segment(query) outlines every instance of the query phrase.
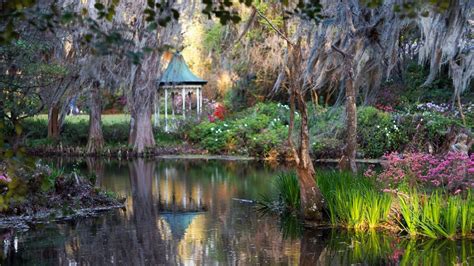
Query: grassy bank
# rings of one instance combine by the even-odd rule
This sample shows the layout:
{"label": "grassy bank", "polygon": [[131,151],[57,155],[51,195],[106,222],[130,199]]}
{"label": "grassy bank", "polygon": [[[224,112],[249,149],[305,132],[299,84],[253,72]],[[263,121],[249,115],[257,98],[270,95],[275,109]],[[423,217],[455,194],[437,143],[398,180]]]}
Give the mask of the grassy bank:
{"label": "grassy bank", "polygon": [[[258,103],[254,106],[235,113],[226,113],[223,120],[210,121],[204,117],[200,123],[193,119],[183,121],[180,116],[177,116],[176,129],[171,133],[164,132],[164,121],[160,121],[161,126],[154,129],[155,139],[158,147],[178,146],[185,142],[189,143],[212,154],[243,155],[271,159],[284,158],[287,151],[286,141],[289,121],[289,107],[279,103],[266,102],[268,103]],[[425,151],[429,149],[435,153],[443,153],[459,132],[470,133],[474,127],[474,117],[470,114],[466,114],[467,120],[465,127],[455,112],[435,106],[416,105],[398,110],[380,110],[372,106],[364,106],[358,107],[357,117],[358,121],[358,158],[379,158],[389,152],[411,150]],[[340,158],[345,136],[344,111],[342,107],[325,107],[309,104],[309,127],[312,154],[314,158]],[[126,114],[102,115],[102,126],[106,147],[127,147],[130,116]],[[86,146],[88,135],[88,115],[67,116],[61,131],[60,143],[64,146],[82,147]],[[47,138],[47,118],[45,114],[24,120],[22,127],[27,147],[39,148],[58,144]],[[296,129],[300,120],[296,115]]]}
{"label": "grassy bank", "polygon": [[[130,115],[126,114],[111,114],[109,115],[102,115],[102,127],[105,143],[107,147],[126,147],[128,143],[128,138],[130,125]],[[82,147],[87,145],[89,125],[89,115],[66,116],[60,136],[60,141],[63,146]],[[47,138],[47,115],[40,115],[27,119],[23,124],[23,130],[25,133],[27,146],[33,148],[40,148],[46,146],[57,145],[52,140]],[[182,142],[176,134],[165,133],[163,130],[155,129],[154,132],[157,145],[164,146],[178,145]],[[165,122],[161,121],[162,125]]]}

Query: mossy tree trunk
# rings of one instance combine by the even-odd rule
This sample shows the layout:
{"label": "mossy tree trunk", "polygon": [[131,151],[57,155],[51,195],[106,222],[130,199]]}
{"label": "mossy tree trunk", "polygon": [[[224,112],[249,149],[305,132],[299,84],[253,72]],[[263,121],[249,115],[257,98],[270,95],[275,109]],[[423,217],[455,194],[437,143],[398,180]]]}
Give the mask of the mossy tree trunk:
{"label": "mossy tree trunk", "polygon": [[90,110],[89,117],[89,129],[88,142],[86,148],[86,154],[96,154],[100,152],[103,148],[104,144],[104,140],[103,135],[101,124],[101,109],[100,88],[100,83],[96,81],[91,85],[89,106]]}
{"label": "mossy tree trunk", "polygon": [[48,138],[54,139],[56,140],[58,139],[60,134],[59,115],[59,107],[57,104],[53,104],[49,109],[48,114]]}
{"label": "mossy tree trunk", "polygon": [[143,154],[147,148],[151,148],[155,146],[155,143],[152,124],[152,105],[154,97],[154,80],[150,80],[148,76],[152,73],[156,73],[156,66],[152,66],[159,63],[158,52],[154,52],[136,66],[133,66],[134,76],[129,100],[131,112],[131,118],[129,140],[129,144],[133,149],[133,151],[139,154]]}
{"label": "mossy tree trunk", "polygon": [[[352,75],[348,73],[346,80],[345,96],[346,100],[345,106],[346,120],[346,144],[345,144],[342,157],[339,162],[339,166],[341,170],[348,171],[355,173],[357,172],[356,158],[357,146],[357,118],[356,95],[356,91],[353,85]],[[350,70],[347,71],[350,73]]]}
{"label": "mossy tree trunk", "polygon": [[[322,194],[316,184],[314,167],[310,155],[310,144],[308,122],[308,113],[304,95],[305,89],[303,78],[302,54],[300,40],[297,43],[288,45],[289,52],[289,56],[286,73],[287,71],[288,86],[290,97],[290,121],[288,135],[288,141],[291,152],[295,161],[300,189],[301,201],[301,214],[303,218],[307,220],[318,221],[322,221],[322,212],[324,207]],[[292,134],[294,127],[295,114],[296,109],[300,115],[301,123],[299,135],[299,145],[296,149]]]}

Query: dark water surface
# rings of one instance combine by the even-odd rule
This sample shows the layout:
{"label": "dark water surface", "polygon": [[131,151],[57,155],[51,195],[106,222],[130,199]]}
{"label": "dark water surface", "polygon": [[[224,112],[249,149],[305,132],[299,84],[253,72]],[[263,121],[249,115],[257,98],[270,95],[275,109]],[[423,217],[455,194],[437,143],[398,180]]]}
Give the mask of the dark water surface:
{"label": "dark water surface", "polygon": [[291,219],[285,219],[281,224],[276,217],[261,217],[255,210],[255,205],[233,199],[259,199],[259,195],[271,191],[271,179],[280,169],[253,162],[190,160],[152,160],[139,160],[127,162],[109,161],[86,161],[63,164],[67,168],[75,167],[97,176],[97,184],[126,198],[126,210],[115,210],[97,217],[85,218],[76,221],[38,225],[26,232],[4,231],[1,236],[3,240],[3,250],[0,254],[2,264],[71,265],[107,265],[111,264],[128,265],[207,265],[211,264],[232,265],[276,264],[307,265],[349,265],[353,264],[370,265],[474,265],[474,244],[472,240],[458,241],[410,240],[382,234],[378,232],[357,234],[341,231],[319,231],[303,230]]}

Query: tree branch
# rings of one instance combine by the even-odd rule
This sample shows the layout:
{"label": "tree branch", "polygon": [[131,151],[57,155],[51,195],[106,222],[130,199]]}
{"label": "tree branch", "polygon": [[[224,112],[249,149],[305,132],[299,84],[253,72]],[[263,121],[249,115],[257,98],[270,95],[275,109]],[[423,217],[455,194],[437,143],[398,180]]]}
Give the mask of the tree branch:
{"label": "tree branch", "polygon": [[263,18],[268,24],[269,22],[270,27],[279,35],[284,39],[285,39],[287,43],[291,46],[293,46],[294,45],[288,37],[284,34],[277,28],[276,27],[268,18],[257,9],[254,6],[253,8],[259,16]]}

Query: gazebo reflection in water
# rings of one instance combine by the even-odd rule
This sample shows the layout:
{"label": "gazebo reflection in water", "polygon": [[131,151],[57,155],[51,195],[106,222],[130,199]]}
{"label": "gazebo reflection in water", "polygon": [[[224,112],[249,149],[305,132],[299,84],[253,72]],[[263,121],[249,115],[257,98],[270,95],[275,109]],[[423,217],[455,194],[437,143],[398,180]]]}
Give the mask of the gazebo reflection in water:
{"label": "gazebo reflection in water", "polygon": [[[178,241],[183,239],[191,224],[199,220],[198,224],[205,221],[204,212],[208,211],[208,205],[212,205],[213,198],[209,195],[205,196],[200,183],[193,182],[192,174],[183,169],[178,169],[172,166],[166,165],[162,165],[162,167],[156,167],[154,162],[146,161],[140,162],[131,162],[129,167],[133,193],[129,207],[127,207],[129,213],[133,212],[133,216],[138,216],[138,220],[145,221],[155,220],[157,226],[161,232],[162,237]],[[195,234],[197,227],[192,234]]]}

